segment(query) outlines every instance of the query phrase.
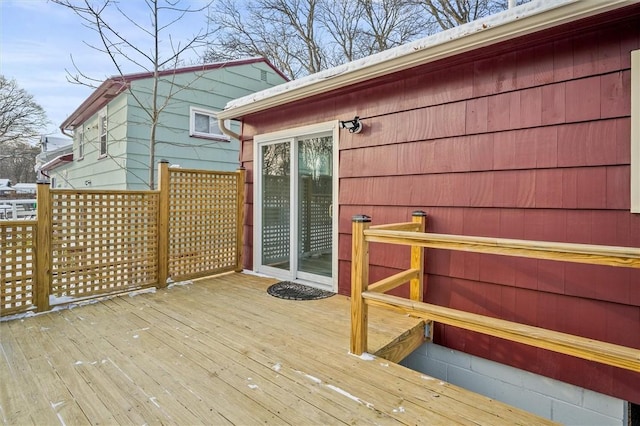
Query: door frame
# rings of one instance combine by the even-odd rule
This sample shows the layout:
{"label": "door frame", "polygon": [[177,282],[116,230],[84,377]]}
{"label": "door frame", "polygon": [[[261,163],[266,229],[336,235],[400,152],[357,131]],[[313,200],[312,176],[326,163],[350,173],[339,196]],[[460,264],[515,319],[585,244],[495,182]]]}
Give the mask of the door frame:
{"label": "door frame", "polygon": [[[257,272],[273,276],[277,278],[304,283],[311,286],[337,292],[338,288],[338,192],[339,126],[338,120],[293,128],[254,136],[253,147],[254,180],[253,189],[253,269]],[[293,250],[297,244],[298,221],[296,210],[290,209],[290,238],[292,250],[290,252],[290,266],[289,271],[262,265],[262,196],[261,165],[260,161],[262,145],[283,142],[289,142],[293,144],[299,138],[328,133],[332,134],[332,169],[333,173],[332,180],[332,270],[330,278],[317,276],[319,280],[315,281],[313,275],[297,271],[297,257]],[[295,179],[292,172],[292,183],[290,189],[290,198],[292,205],[297,196],[297,171]],[[297,167],[297,159],[290,164]],[[290,153],[294,157],[294,150],[293,148]]]}

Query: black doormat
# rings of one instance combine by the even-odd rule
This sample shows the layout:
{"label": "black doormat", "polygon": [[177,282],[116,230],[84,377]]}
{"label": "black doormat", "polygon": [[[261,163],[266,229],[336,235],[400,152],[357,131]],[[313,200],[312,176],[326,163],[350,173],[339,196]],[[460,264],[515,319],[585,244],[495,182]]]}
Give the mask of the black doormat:
{"label": "black doormat", "polygon": [[291,300],[314,300],[326,298],[334,295],[335,293],[319,289],[288,281],[283,281],[272,285],[267,290],[268,294],[279,298]]}

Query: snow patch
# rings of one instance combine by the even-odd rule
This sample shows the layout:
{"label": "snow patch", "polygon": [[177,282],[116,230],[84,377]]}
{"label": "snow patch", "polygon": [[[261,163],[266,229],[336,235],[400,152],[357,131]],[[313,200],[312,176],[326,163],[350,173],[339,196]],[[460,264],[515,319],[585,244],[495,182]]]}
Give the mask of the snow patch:
{"label": "snow patch", "polygon": [[[32,317],[38,315],[33,311],[32,310],[25,312],[1,317],[0,318],[0,322],[2,322],[14,320],[18,320],[24,321],[25,318]],[[35,306],[34,308],[31,309],[35,309]]]}
{"label": "snow patch", "polygon": [[52,409],[57,410],[58,407],[65,404],[65,401],[60,401],[60,402],[53,403],[55,402],[50,402],[51,407]]}
{"label": "snow patch", "polygon": [[189,280],[185,280],[187,281],[171,282],[167,287],[167,289],[170,289],[177,286],[184,286],[193,284],[193,281]]}
{"label": "snow patch", "polygon": [[73,364],[76,365],[81,365],[84,363],[81,361],[77,361]]}
{"label": "snow patch", "polygon": [[281,363],[276,363],[276,364],[272,366],[272,369],[277,372],[280,372],[282,365],[281,367]]}
{"label": "snow patch", "polygon": [[251,389],[258,389],[259,387],[259,386],[254,384],[250,384],[247,386]]}
{"label": "snow patch", "polygon": [[374,408],[373,404],[372,404],[361,399],[355,396],[344,390],[333,385],[327,384],[326,387],[348,398],[366,406],[368,408],[372,409]]}
{"label": "snow patch", "polygon": [[155,288],[157,287],[150,287],[148,288],[142,289],[129,292],[128,295],[129,297],[133,297],[144,294],[155,294],[157,289]]}
{"label": "snow patch", "polygon": [[242,274],[260,277],[267,278],[274,278],[274,277],[264,274],[254,271],[246,269],[245,268],[242,272]]}
{"label": "snow patch", "polygon": [[52,305],[62,304],[69,303],[76,301],[77,299],[76,297],[68,296],[63,296],[49,295],[49,304]]}
{"label": "snow patch", "polygon": [[56,412],[56,415],[61,425],[66,426],[66,424],[60,413],[58,411],[58,407],[59,407],[65,404],[65,401],[56,402],[56,403],[50,401],[51,408]]}
{"label": "snow patch", "polygon": [[350,352],[348,352],[348,354],[356,357],[361,359],[365,361],[372,361],[376,359],[377,358],[375,355],[365,352],[364,352],[360,355],[356,355]]}
{"label": "snow patch", "polygon": [[395,413],[403,413],[405,412],[405,408],[401,406],[400,406],[396,409],[391,410]]}
{"label": "snow patch", "polygon": [[380,366],[385,367],[389,367],[389,363],[382,362],[381,361]]}
{"label": "snow patch", "polygon": [[157,402],[157,398],[155,397],[149,397],[149,399],[156,407],[160,408],[160,406]]}
{"label": "snow patch", "polygon": [[57,416],[59,421],[62,426],[66,426],[66,424],[60,413],[56,413]]}
{"label": "snow patch", "polygon": [[298,370],[293,370],[297,373],[309,379],[318,384],[322,384],[322,380],[316,377],[310,375]]}
{"label": "snow patch", "polygon": [[136,334],[136,335],[131,336],[134,338],[132,339],[138,339],[139,337],[140,336]]}
{"label": "snow patch", "polygon": [[310,375],[298,370],[293,370],[297,373],[311,380],[319,385],[324,386],[352,400],[364,405],[368,408],[373,409],[374,405],[357,397],[342,389],[336,386],[329,384],[323,384],[322,380],[316,377]]}

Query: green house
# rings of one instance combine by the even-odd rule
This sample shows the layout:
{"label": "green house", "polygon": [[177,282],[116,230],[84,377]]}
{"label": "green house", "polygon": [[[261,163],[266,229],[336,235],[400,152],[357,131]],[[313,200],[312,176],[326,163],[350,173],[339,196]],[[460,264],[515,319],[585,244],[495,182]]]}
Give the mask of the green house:
{"label": "green house", "polygon": [[[230,171],[239,168],[239,142],[223,133],[218,126],[217,113],[231,100],[286,82],[287,78],[263,57],[160,71],[157,81],[156,109],[160,110],[155,131],[155,144],[151,144],[154,76],[151,72],[112,77],[102,83],[60,126],[63,133],[73,137],[73,154],[50,164],[44,172],[54,188],[87,188],[141,190],[150,188],[150,175],[151,147],[155,147],[153,155],[154,171],[159,160],[166,160],[175,167]],[[238,123],[228,122],[223,126],[239,134]]]}

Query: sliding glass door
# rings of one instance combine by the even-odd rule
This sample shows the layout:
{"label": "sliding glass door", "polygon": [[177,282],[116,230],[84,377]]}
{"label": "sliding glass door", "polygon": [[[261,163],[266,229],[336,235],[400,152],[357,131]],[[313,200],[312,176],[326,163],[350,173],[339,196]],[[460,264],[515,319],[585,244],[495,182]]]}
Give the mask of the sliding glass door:
{"label": "sliding glass door", "polygon": [[258,143],[256,195],[256,213],[260,214],[256,223],[255,242],[260,244],[256,251],[259,257],[256,261],[257,270],[286,279],[304,281],[319,287],[333,289],[335,234],[334,213],[334,195],[335,194],[333,132],[311,135]]}
{"label": "sliding glass door", "polygon": [[333,200],[332,140],[330,136],[301,139],[297,141],[298,166],[297,175],[297,195],[296,206],[298,220],[297,225],[297,268],[299,272],[331,277],[333,248],[332,233],[333,226],[332,215]]}

